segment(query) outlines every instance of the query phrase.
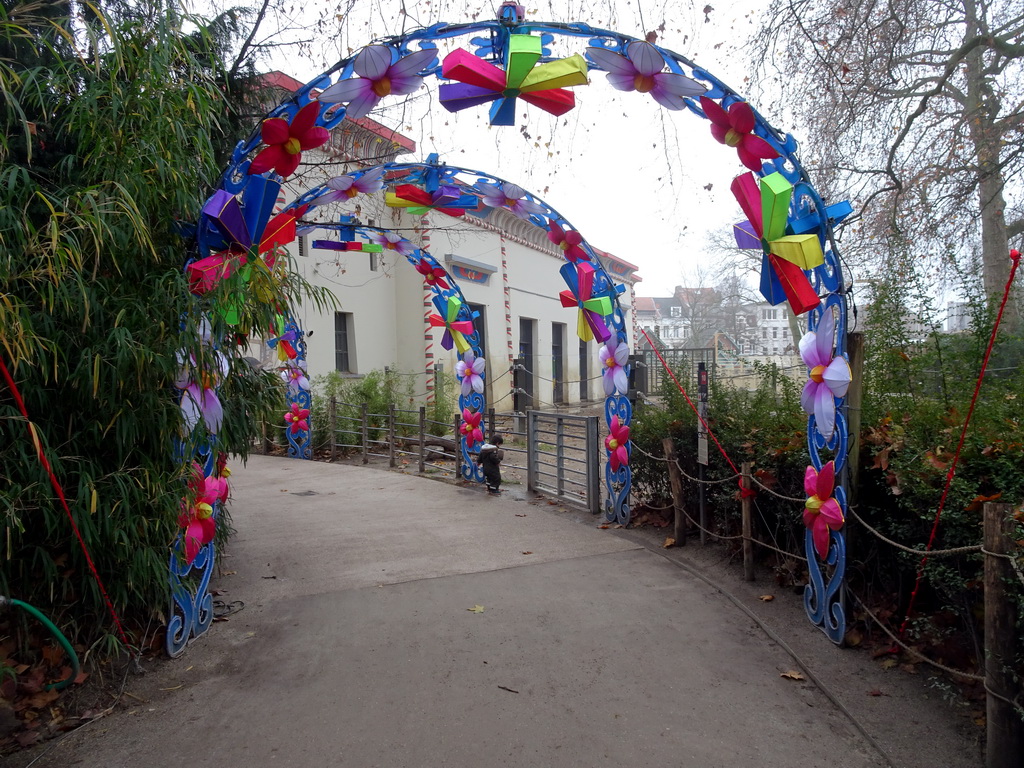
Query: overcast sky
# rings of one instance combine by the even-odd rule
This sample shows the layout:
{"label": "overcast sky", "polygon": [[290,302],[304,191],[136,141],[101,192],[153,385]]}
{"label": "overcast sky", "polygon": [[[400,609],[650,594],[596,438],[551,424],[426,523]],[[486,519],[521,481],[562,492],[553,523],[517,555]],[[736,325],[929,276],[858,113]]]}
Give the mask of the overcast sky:
{"label": "overcast sky", "polygon": [[[607,84],[604,73],[594,73],[589,85],[574,88],[577,108],[558,119],[520,101],[515,127],[491,127],[487,122],[487,105],[450,115],[436,100],[435,85],[403,103],[385,99],[370,116],[417,141],[418,153],[400,158],[405,161],[421,160],[436,151],[445,162],[502,176],[546,200],[580,230],[592,244],[638,265],[643,282],[638,285],[638,295],[668,296],[678,284],[695,285],[721,262],[721,256],[708,252],[707,234],[713,229],[728,230],[742,216],[728,188],[733,177],[745,171],[734,151],[715,142],[706,122],[688,112],[671,112],[658,106],[647,94],[617,92]],[[705,4],[608,2],[595,4],[561,0],[540,6],[527,5],[528,18],[539,21],[582,22],[642,38],[647,31],[658,30],[658,44],[691,59],[746,96],[752,68],[739,47],[756,28],[755,3],[746,0],[704,13]],[[319,24],[319,31],[297,33],[312,40],[298,57],[292,51],[267,63],[306,82],[341,57],[378,37],[408,29],[442,20],[454,23],[494,17],[496,4],[460,7],[450,0],[420,0],[405,17],[397,0],[360,2],[351,13],[320,3],[306,4],[300,23]],[[584,51],[585,38],[556,43],[555,56]],[[756,107],[771,120],[772,108],[754,101]]]}

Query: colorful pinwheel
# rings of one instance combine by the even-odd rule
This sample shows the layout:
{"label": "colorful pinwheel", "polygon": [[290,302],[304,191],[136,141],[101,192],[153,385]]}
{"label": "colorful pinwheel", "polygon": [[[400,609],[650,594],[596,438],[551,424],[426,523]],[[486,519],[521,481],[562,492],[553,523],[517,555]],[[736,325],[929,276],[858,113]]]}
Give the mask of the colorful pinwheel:
{"label": "colorful pinwheel", "polygon": [[628,377],[624,367],[627,363],[629,358],[629,350],[625,343],[620,343],[613,335],[600,350],[599,354],[602,370],[603,385],[607,397],[615,393],[625,396],[628,392],[629,386]]}
{"label": "colorful pinwheel", "polygon": [[443,107],[452,112],[494,101],[490,111],[490,125],[514,125],[516,99],[520,97],[527,102],[557,116],[564,114],[575,106],[575,96],[563,87],[587,84],[587,65],[583,58],[577,54],[565,59],[558,59],[535,66],[542,54],[541,38],[525,34],[511,34],[508,39],[505,54],[505,70],[500,69],[463,49],[456,49],[445,57],[442,67],[442,77],[461,82],[441,84],[440,100]]}
{"label": "colorful pinwheel", "polygon": [[520,187],[509,182],[505,182],[498,186],[480,182],[476,185],[478,190],[482,193],[481,199],[484,204],[493,208],[506,208],[518,218],[527,219],[530,215],[543,212],[543,207],[535,202],[525,199],[526,191]]}
{"label": "colorful pinwheel", "polygon": [[468,396],[472,390],[482,395],[484,387],[483,375],[485,370],[485,358],[475,356],[472,350],[467,350],[456,366],[456,375],[461,383],[461,392],[463,396]]}
{"label": "colorful pinwheel", "polygon": [[563,307],[578,307],[579,311],[578,315],[577,332],[581,340],[588,342],[595,338],[604,343],[610,338],[611,334],[603,318],[611,314],[612,310],[611,298],[607,295],[593,296],[595,269],[587,262],[565,263],[559,271],[571,290],[561,292],[559,296]]}
{"label": "colorful pinwheel", "polygon": [[831,309],[825,309],[816,330],[806,333],[799,342],[800,355],[809,369],[809,379],[805,385],[801,398],[802,407],[807,413],[815,415],[815,428],[826,439],[831,439],[835,428],[835,399],[845,397],[852,378],[852,373],[848,361],[841,355],[833,357],[835,346],[835,320]]}
{"label": "colorful pinwheel", "polygon": [[443,268],[433,264],[424,257],[419,260],[415,266],[416,271],[423,275],[425,281],[428,286],[435,287],[445,291],[450,287],[444,278],[448,275]]}
{"label": "colorful pinwheel", "polygon": [[217,252],[210,256],[192,262],[186,269],[192,294],[202,295],[213,289],[220,280],[230,277],[239,266],[244,267],[256,256],[262,256],[268,268],[273,268],[276,262],[275,249],[292,242],[296,235],[296,220],[305,213],[307,205],[290,209],[271,217],[281,184],[259,176],[251,178],[240,200],[224,190],[218,190],[203,207],[203,216],[213,225],[220,239],[210,244]]}
{"label": "colorful pinwheel", "polygon": [[696,81],[684,75],[662,71],[665,65],[664,55],[654,46],[644,41],[632,41],[626,48],[626,54],[622,55],[602,48],[592,47],[587,49],[587,56],[608,73],[608,81],[616,90],[649,93],[662,106],[671,110],[680,110],[686,107],[685,98],[699,96],[705,92],[705,87]]}
{"label": "colorful pinwheel", "polygon": [[629,452],[628,447],[630,430],[628,425],[620,423],[618,416],[612,416],[610,428],[610,433],[605,439],[605,446],[609,454],[609,460],[613,472],[617,472],[621,468],[629,465]]}
{"label": "colorful pinwheel", "polygon": [[564,230],[552,219],[549,223],[549,231],[547,236],[550,241],[561,249],[566,258],[571,262],[575,262],[580,259],[589,260],[588,254],[579,246],[583,240],[582,235],[576,230]]}
{"label": "colorful pinwheel", "polygon": [[719,104],[708,97],[702,96],[700,101],[705,114],[711,123],[711,131],[716,140],[728,146],[736,148],[741,162],[752,171],[761,171],[764,159],[772,159],[780,156],[765,140],[752,133],[756,123],[755,116],[750,105],[745,102],[734,102],[727,111]]}
{"label": "colorful pinwheel", "polygon": [[763,253],[760,291],[771,305],[776,305],[787,299],[795,314],[801,314],[818,306],[820,301],[804,271],[822,264],[824,260],[821,244],[816,234],[785,235],[793,186],[779,173],[773,173],[758,180],[753,174],[748,173],[734,179],[731,189],[748,219],[748,224],[738,225],[735,231],[738,246],[742,248],[761,248]]}
{"label": "colorful pinwheel", "polygon": [[384,167],[378,167],[367,171],[359,176],[345,175],[331,178],[325,184],[331,191],[322,194],[310,201],[311,206],[321,206],[338,200],[351,199],[360,194],[370,194],[378,192],[384,187]]}
{"label": "colorful pinwheel", "polygon": [[482,412],[473,412],[468,409],[463,409],[462,413],[463,421],[460,427],[460,433],[466,438],[466,442],[471,446],[479,442],[483,441],[483,433],[480,425],[482,416]]}
{"label": "colorful pinwheel", "polygon": [[833,461],[829,461],[818,471],[812,465],[806,468],[804,483],[805,492],[808,496],[803,514],[803,520],[807,529],[811,531],[813,543],[820,558],[826,560],[829,547],[829,530],[836,531],[844,526],[844,518],[841,505],[833,496],[835,476],[835,466]]}
{"label": "colorful pinwheel", "polygon": [[261,129],[261,137],[266,146],[252,161],[248,170],[248,174],[262,174],[272,169],[282,177],[288,177],[294,172],[300,163],[302,151],[313,149],[326,143],[331,138],[326,128],[315,126],[320,110],[320,103],[311,102],[299,110],[290,123],[285,118],[271,118],[264,120]]}
{"label": "colorful pinwheel", "polygon": [[282,379],[288,387],[289,392],[294,396],[303,391],[308,391],[310,387],[310,383],[307,374],[307,366],[305,360],[298,360],[283,367],[280,373]]}
{"label": "colorful pinwheel", "polygon": [[182,390],[182,397],[180,403],[186,431],[191,432],[202,418],[210,433],[215,434],[219,432],[223,419],[223,408],[215,389],[227,374],[229,369],[227,358],[219,352],[207,349],[201,369],[193,355],[186,358],[184,352],[178,352],[179,373],[174,383],[176,388]]}
{"label": "colorful pinwheel", "polygon": [[278,314],[275,320],[275,327],[270,327],[270,333],[277,335],[267,339],[267,347],[277,350],[278,361],[295,360],[299,354],[293,346],[299,337],[299,330],[294,326],[288,327],[284,317]]}
{"label": "colorful pinwheel", "polygon": [[446,299],[436,295],[432,301],[440,314],[432,314],[428,316],[428,322],[433,327],[445,327],[445,331],[440,345],[447,350],[451,350],[454,344],[459,354],[469,353],[472,347],[466,337],[473,334],[474,330],[472,320],[468,319],[459,320],[458,317],[463,305],[460,299],[454,296]]}
{"label": "colorful pinwheel", "polygon": [[380,246],[386,251],[394,251],[403,256],[407,256],[416,250],[415,246],[408,240],[393,232],[387,231],[373,233],[369,235],[370,241]]}
{"label": "colorful pinwheel", "polygon": [[406,95],[418,90],[424,79],[415,74],[432,64],[437,54],[436,49],[426,49],[409,54],[392,63],[394,49],[383,45],[369,45],[356,56],[352,67],[357,77],[342,80],[327,88],[319,95],[318,100],[324,103],[348,102],[345,117],[349,119],[364,117],[384,97],[390,95]]}
{"label": "colorful pinwheel", "polygon": [[388,192],[385,197],[386,204],[391,207],[405,208],[415,215],[422,215],[433,209],[453,217],[460,217],[464,215],[467,208],[477,208],[477,199],[470,195],[462,195],[459,188],[453,185],[441,185],[431,192],[411,184],[398,185],[394,192]]}
{"label": "colorful pinwheel", "polygon": [[292,435],[298,434],[301,431],[308,431],[309,427],[308,418],[310,413],[309,409],[301,408],[298,403],[292,403],[289,410],[284,413],[285,422],[290,425],[289,429]]}

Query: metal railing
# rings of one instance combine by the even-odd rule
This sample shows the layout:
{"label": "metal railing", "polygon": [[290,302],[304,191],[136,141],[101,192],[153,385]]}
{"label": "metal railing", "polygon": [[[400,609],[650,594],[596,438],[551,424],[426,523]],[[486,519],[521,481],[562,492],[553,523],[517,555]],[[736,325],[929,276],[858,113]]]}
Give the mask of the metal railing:
{"label": "metal railing", "polygon": [[529,490],[553,496],[563,502],[585,508],[595,515],[601,512],[600,475],[599,417],[548,413],[530,410],[526,414],[527,437],[527,481]]}

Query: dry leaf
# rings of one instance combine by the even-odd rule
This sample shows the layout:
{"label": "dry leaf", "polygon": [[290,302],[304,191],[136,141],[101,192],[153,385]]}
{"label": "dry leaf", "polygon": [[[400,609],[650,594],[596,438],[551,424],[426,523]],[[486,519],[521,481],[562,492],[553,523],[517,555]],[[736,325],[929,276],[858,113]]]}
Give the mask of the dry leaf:
{"label": "dry leaf", "polygon": [[521,554],[526,555],[530,555],[534,553],[531,551],[522,551]]}
{"label": "dry leaf", "polygon": [[475,605],[472,607],[465,610],[478,614],[484,612],[485,609],[484,606],[479,605]]}
{"label": "dry leaf", "polygon": [[889,695],[884,693],[879,689],[874,689],[870,691],[869,690],[868,695],[870,696],[877,697],[885,696]]}
{"label": "dry leaf", "polygon": [[805,680],[805,677],[799,672],[794,670],[790,670],[780,674],[780,677],[791,680],[800,681]]}
{"label": "dry leaf", "polygon": [[894,658],[889,658],[884,660],[881,664],[882,668],[887,669],[893,669],[898,665],[898,661]]}
{"label": "dry leaf", "polygon": [[760,600],[766,602],[770,602],[774,600],[774,595],[766,594],[758,596]]}
{"label": "dry leaf", "polygon": [[597,526],[599,529],[606,530],[610,528],[610,525],[606,524],[605,524]]}
{"label": "dry leaf", "polygon": [[514,515],[517,517],[525,517],[528,515],[524,514],[518,514],[518,513]]}
{"label": "dry leaf", "polygon": [[676,543],[675,538],[667,537],[664,541],[663,548],[669,548],[673,547]]}
{"label": "dry leaf", "polygon": [[238,572],[233,570],[231,571],[225,571],[220,575],[227,576],[234,575]]}

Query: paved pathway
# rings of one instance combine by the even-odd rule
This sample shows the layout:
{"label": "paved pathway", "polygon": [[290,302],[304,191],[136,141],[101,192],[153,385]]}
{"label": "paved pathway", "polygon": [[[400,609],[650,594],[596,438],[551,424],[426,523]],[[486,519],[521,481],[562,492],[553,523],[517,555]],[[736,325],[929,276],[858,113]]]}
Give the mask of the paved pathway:
{"label": "paved pathway", "polygon": [[719,594],[670,562],[611,531],[598,530],[592,517],[486,495],[482,491],[374,469],[256,456],[232,475],[235,535],[216,586],[228,592],[220,599],[245,601],[244,610],[217,624],[176,661],[153,664],[130,708],[65,739],[35,763],[36,768],[75,766],[170,768],[184,765],[232,768],[342,766],[349,768],[433,768],[652,766],[794,768],[863,768],[885,764],[830,702],[811,684],[781,678],[794,662]]}

